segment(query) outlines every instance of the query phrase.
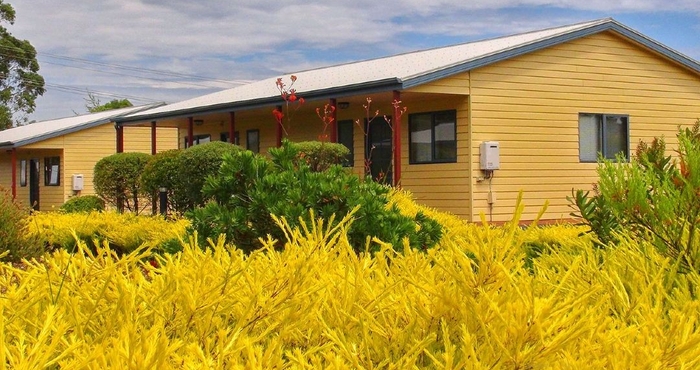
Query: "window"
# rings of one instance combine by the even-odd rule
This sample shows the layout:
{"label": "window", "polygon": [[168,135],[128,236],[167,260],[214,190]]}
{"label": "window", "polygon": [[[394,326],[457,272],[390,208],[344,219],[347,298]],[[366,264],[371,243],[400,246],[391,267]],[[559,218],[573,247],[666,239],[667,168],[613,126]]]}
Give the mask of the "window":
{"label": "window", "polygon": [[246,133],[246,148],[251,151],[255,153],[259,153],[260,149],[259,134],[259,130],[248,130]]}
{"label": "window", "polygon": [[410,164],[425,163],[439,163],[456,162],[457,157],[456,152],[456,110],[413,114],[409,116],[410,153],[409,160]]}
{"label": "window", "polygon": [[338,131],[337,134],[338,143],[345,145],[349,149],[350,153],[348,155],[343,161],[342,165],[346,167],[352,167],[354,163],[354,151],[353,128],[353,120],[342,120],[338,121],[337,128]]}
{"label": "window", "polygon": [[22,159],[21,161],[20,159],[20,186],[22,187],[26,187],[27,185],[27,161],[26,159]]}
{"label": "window", "polygon": [[579,156],[581,162],[596,162],[599,152],[604,158],[611,159],[615,159],[620,152],[626,160],[629,158],[629,145],[628,116],[624,115],[596,114],[579,114]]}
{"label": "window", "polygon": [[45,170],[44,168],[45,176],[45,186],[60,186],[60,157],[56,156],[54,157],[44,157]]}
{"label": "window", "polygon": [[[197,145],[207,143],[211,141],[211,135],[207,134],[202,134],[200,135],[194,135],[193,138],[193,145]],[[188,138],[189,137],[185,136],[184,141],[184,148],[188,148]]]}
{"label": "window", "polygon": [[[229,132],[224,132],[220,134],[220,141],[225,142],[229,142]],[[240,132],[236,131],[234,133],[234,140],[233,144],[237,145],[241,145],[239,143],[239,133]]]}

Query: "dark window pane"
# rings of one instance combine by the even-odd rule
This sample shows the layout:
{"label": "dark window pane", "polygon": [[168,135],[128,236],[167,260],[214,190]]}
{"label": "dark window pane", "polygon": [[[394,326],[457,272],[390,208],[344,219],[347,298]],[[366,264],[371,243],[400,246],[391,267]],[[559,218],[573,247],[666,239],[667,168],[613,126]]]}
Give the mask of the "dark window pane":
{"label": "dark window pane", "polygon": [[418,114],[410,116],[410,162],[416,163],[429,162],[432,160],[432,114]]}
{"label": "dark window pane", "polygon": [[435,147],[434,160],[443,162],[456,160],[456,144],[455,121],[455,112],[444,112],[435,115],[435,124],[434,129]]}
{"label": "dark window pane", "polygon": [[628,131],[627,126],[627,117],[621,116],[606,116],[605,119],[604,135],[605,141],[605,157],[609,159],[615,159],[618,153],[622,153],[627,159],[628,145],[628,139],[627,135]]}
{"label": "dark window pane", "polygon": [[45,167],[45,186],[56,186],[60,185],[60,157],[44,157]]}

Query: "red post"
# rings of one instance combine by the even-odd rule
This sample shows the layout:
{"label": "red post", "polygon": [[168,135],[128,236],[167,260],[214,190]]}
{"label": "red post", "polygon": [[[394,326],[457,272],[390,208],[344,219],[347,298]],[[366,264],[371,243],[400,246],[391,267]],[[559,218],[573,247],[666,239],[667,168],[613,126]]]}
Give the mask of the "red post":
{"label": "red post", "polygon": [[124,151],[124,130],[123,126],[117,125],[116,128],[116,152],[119,153],[123,153]]}
{"label": "red post", "polygon": [[157,153],[157,149],[156,144],[157,140],[156,133],[156,121],[152,121],[151,124],[151,154],[154,155]]}
{"label": "red post", "polygon": [[331,115],[332,121],[330,125],[330,142],[335,143],[337,142],[337,101],[335,98],[331,98],[330,103],[332,111]]}
{"label": "red post", "polygon": [[[277,147],[281,147],[282,143],[283,129],[282,125],[278,123],[277,125],[276,136],[276,143]],[[277,110],[281,112],[282,112],[282,106],[280,105],[281,106],[277,106]]]}
{"label": "red post", "polygon": [[235,142],[235,112],[230,112],[229,115],[230,118],[229,123],[229,143],[233,144],[237,144]]}
{"label": "red post", "polygon": [[12,198],[15,199],[17,195],[17,157],[16,148],[12,148],[11,151],[11,190]]}
{"label": "red post", "polygon": [[394,146],[393,150],[394,172],[393,181],[394,179],[394,186],[399,187],[401,178],[401,116],[402,112],[399,104],[396,104],[401,101],[400,92],[395,90],[393,93],[394,104],[393,121],[392,128],[393,126],[393,138]]}
{"label": "red post", "polygon": [[194,120],[192,116],[188,117],[187,136],[187,143],[188,143],[187,147],[192,147],[194,143],[194,136],[193,132],[194,128]]}

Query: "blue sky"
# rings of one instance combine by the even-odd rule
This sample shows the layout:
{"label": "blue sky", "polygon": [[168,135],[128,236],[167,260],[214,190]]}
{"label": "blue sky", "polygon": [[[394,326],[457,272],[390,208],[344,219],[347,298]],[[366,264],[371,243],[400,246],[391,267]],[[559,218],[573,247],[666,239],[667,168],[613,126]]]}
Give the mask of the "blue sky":
{"label": "blue sky", "polygon": [[696,60],[700,60],[700,1],[696,0],[502,0],[402,0],[383,2],[372,0],[345,1],[341,0],[310,0],[300,3],[259,0],[208,0],[197,2],[186,0],[111,0],[91,1],[66,0],[41,3],[14,0],[10,2],[16,8],[17,20],[9,29],[15,36],[29,40],[37,49],[42,73],[47,83],[47,92],[37,100],[37,111],[29,116],[29,120],[44,120],[85,113],[85,99],[90,91],[104,103],[115,98],[129,98],[135,105],[158,101],[175,102],[262,78],[281,76],[293,71],[512,34],[610,17]]}

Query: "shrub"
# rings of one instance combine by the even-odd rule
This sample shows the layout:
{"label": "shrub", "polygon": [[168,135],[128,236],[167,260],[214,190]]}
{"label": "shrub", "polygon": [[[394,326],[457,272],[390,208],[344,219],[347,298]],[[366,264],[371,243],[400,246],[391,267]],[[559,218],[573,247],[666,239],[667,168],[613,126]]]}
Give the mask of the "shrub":
{"label": "shrub", "polygon": [[[195,210],[188,215],[202,242],[208,238],[216,239],[219,234],[226,234],[227,238],[243,250],[250,251],[261,247],[259,239],[269,235],[279,240],[285,240],[285,236],[270,215],[284,217],[292,227],[303,221],[310,222],[309,209],[318,217],[329,219],[333,215],[339,220],[358,207],[354,221],[348,232],[349,241],[356,251],[363,251],[368,244],[369,238],[374,237],[392,244],[398,250],[402,250],[404,238],[410,247],[424,249],[432,247],[441,237],[441,226],[431,218],[420,212],[412,216],[402,214],[398,207],[389,201],[390,188],[371,181],[364,181],[339,166],[332,166],[325,171],[316,172],[306,165],[298,166],[298,149],[287,142],[280,148],[271,150],[272,162],[248,152],[226,155],[218,175],[208,179],[203,192],[214,201],[201,208]],[[379,247],[372,244],[373,251]]]}
{"label": "shrub", "polygon": [[178,203],[185,197],[176,197],[180,185],[179,176],[181,168],[179,161],[183,151],[178,149],[160,152],[151,157],[146,165],[142,174],[140,180],[145,192],[155,197],[159,194],[159,189],[163,187],[167,189],[168,201],[168,210],[182,213],[186,209],[185,205]]}
{"label": "shrub", "polygon": [[174,169],[178,175],[171,177],[175,179],[172,198],[173,204],[177,206],[179,212],[193,209],[198,206],[203,206],[206,200],[202,193],[202,189],[207,177],[215,175],[220,169],[224,153],[235,153],[242,150],[240,147],[229,143],[216,141],[194,146],[186,149],[177,157],[177,165]]}
{"label": "shrub", "polygon": [[150,154],[132,152],[130,153],[117,153],[102,159],[96,163],[94,171],[94,182],[95,192],[109,204],[115,206],[120,213],[126,210],[139,214],[150,203],[149,194],[143,191],[139,178],[150,158]]}
{"label": "shrub", "polygon": [[317,141],[305,141],[307,142],[289,143],[293,148],[298,151],[297,159],[310,167],[312,171],[317,172],[324,171],[334,165],[341,165],[346,160],[347,156],[350,152],[349,149],[342,144]]}
{"label": "shrub", "polygon": [[30,221],[26,233],[54,249],[64,249],[70,252],[76,251],[76,237],[92,249],[105,242],[117,253],[128,253],[145,244],[152,247],[166,251],[174,251],[173,247],[178,245],[172,241],[181,238],[185,238],[185,232],[189,223],[183,219],[171,221],[159,216],[136,215],[132,213],[121,214],[113,212],[71,213],[41,212],[36,212],[30,216]]}
{"label": "shrub", "polygon": [[61,211],[69,213],[83,212],[98,211],[104,211],[105,207],[105,203],[103,199],[95,195],[86,195],[82,196],[77,196],[71,198],[63,204],[60,208]]}
{"label": "shrub", "polygon": [[30,259],[40,256],[44,251],[43,246],[34,238],[27,234],[26,230],[28,221],[29,210],[22,207],[12,199],[11,194],[0,187],[0,256],[7,251],[2,260],[15,262],[24,259]]}
{"label": "shrub", "polygon": [[[598,167],[599,180],[594,198],[589,200],[579,194],[576,204],[580,214],[602,241],[609,240],[614,231],[629,229],[636,237],[650,240],[660,252],[686,268],[700,270],[700,167],[700,120],[691,128],[679,129],[677,136],[679,144],[677,160],[665,154],[666,148],[664,138],[655,138],[650,145],[641,141],[634,157],[629,163],[617,163],[607,160],[601,160]],[[618,158],[618,162],[624,162],[624,158]],[[601,218],[604,222],[596,223]]]}

